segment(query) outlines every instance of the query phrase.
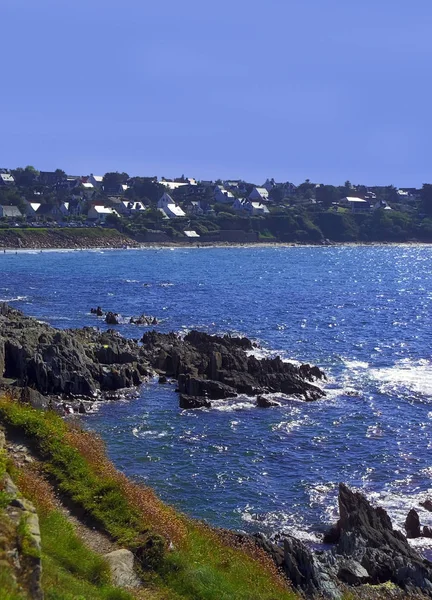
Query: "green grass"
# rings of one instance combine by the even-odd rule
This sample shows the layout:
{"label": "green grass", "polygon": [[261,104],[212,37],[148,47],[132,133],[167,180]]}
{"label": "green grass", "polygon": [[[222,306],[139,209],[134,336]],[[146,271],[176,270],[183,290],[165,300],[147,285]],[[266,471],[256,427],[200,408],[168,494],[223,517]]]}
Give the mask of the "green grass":
{"label": "green grass", "polygon": [[77,536],[72,526],[58,510],[40,512],[40,523],[42,543],[43,586],[46,600],[77,600],[81,598],[88,600],[132,600],[132,596],[128,593],[110,585],[109,568],[106,562],[100,556],[89,550]]}
{"label": "green grass", "polygon": [[[99,528],[108,533],[122,545],[135,551],[143,566],[148,568],[142,572],[159,598],[173,600],[293,600],[297,596],[284,585],[268,557],[255,551],[253,556],[221,539],[220,535],[163,505],[152,492],[130,482],[113,468],[90,434],[72,429],[55,413],[39,411],[5,398],[0,400],[0,422],[27,435],[43,459],[44,470],[55,480],[57,487],[98,524]],[[42,546],[45,589],[53,589],[47,595],[48,600],[76,598],[116,598],[109,589],[103,597],[106,574],[102,563],[77,540],[73,530],[59,513],[45,510],[41,515]],[[165,553],[158,543],[167,537],[174,541],[175,551]]]}
{"label": "green grass", "polygon": [[[0,564],[0,596],[2,600],[26,600],[26,595],[18,589],[18,587],[12,576],[11,571],[9,566],[5,564]],[[0,561],[1,563],[4,561]]]}

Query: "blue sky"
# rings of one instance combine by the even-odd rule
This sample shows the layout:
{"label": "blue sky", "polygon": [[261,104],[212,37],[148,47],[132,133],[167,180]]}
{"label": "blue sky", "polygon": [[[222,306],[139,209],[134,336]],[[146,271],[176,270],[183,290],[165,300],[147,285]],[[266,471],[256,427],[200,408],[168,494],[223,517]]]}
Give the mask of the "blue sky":
{"label": "blue sky", "polygon": [[69,174],[101,174],[111,170],[125,171],[132,175],[194,176],[198,178],[243,178],[260,184],[268,177],[299,183],[307,178],[320,183],[357,183],[408,186],[432,181],[430,147],[432,118],[430,69],[432,56],[432,1],[426,0],[221,0],[217,2],[160,0],[2,0],[0,46],[3,79],[0,85],[0,168],[32,164],[43,171],[64,168]]}

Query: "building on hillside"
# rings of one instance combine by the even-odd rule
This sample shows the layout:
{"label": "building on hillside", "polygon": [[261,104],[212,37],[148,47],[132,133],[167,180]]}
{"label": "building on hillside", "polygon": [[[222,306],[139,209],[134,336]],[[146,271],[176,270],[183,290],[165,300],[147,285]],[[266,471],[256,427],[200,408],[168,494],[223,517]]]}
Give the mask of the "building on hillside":
{"label": "building on hillside", "polygon": [[173,180],[167,180],[163,177],[157,182],[172,191],[173,191],[184,186],[197,185],[197,181],[193,178],[189,178],[181,179],[181,178]]}
{"label": "building on hillside", "polygon": [[233,210],[240,213],[244,213],[253,216],[257,216],[262,215],[269,214],[269,210],[267,206],[259,202],[253,202],[248,199],[241,199],[237,198],[234,202],[232,206]]}
{"label": "building on hillside", "polygon": [[18,207],[14,206],[4,205],[0,205],[0,218],[8,218],[15,219],[23,216],[22,215],[22,214]]}
{"label": "building on hillside", "polygon": [[65,217],[69,215],[69,203],[61,203],[60,205],[54,204],[41,204],[36,212],[36,217],[39,219],[49,218],[57,221],[61,221]]}
{"label": "building on hillside", "polygon": [[373,207],[373,210],[377,210],[381,209],[389,211],[389,210],[393,210],[392,209],[388,204],[387,202],[383,200],[379,200]]}
{"label": "building on hillside", "polygon": [[255,201],[263,203],[264,202],[269,202],[269,194],[268,190],[263,187],[255,187],[251,192],[249,195],[248,199],[252,201]]}
{"label": "building on hillside", "polygon": [[189,200],[184,203],[184,209],[187,214],[192,215],[200,216],[204,213],[203,209],[202,209],[199,201],[195,200]]}
{"label": "building on hillside", "polygon": [[41,205],[41,203],[31,202],[29,202],[25,201],[24,206],[24,213],[27,217],[31,218],[33,217],[37,217],[37,212]]}
{"label": "building on hillside", "polygon": [[40,171],[37,179],[39,184],[49,187],[53,187],[65,182],[66,178],[62,171],[58,170],[60,171],[50,172]]}
{"label": "building on hillside", "polygon": [[11,173],[6,171],[7,170],[1,170],[0,173],[0,186],[12,186],[16,183],[15,182],[14,178]]}
{"label": "building on hillside", "polygon": [[184,234],[187,238],[192,239],[200,238],[200,236],[196,231],[192,230],[187,230],[183,232],[185,233]]}
{"label": "building on hillside", "polygon": [[90,174],[90,175],[87,179],[87,183],[91,183],[92,184],[94,188],[102,188],[103,182],[103,176],[101,176]]}
{"label": "building on hillside", "polygon": [[130,215],[135,214],[139,212],[144,212],[147,208],[142,202],[138,201],[122,200],[116,207],[117,211],[124,215]]}
{"label": "building on hillside", "polygon": [[186,216],[185,212],[177,205],[169,194],[165,192],[158,202],[157,207],[164,215],[165,217],[170,219],[173,218],[182,217]]}
{"label": "building on hillside", "polygon": [[231,205],[234,202],[235,198],[234,194],[231,191],[227,190],[222,186],[216,186],[214,190],[214,201],[221,204],[227,204]]}
{"label": "building on hillside", "polygon": [[113,208],[102,205],[93,205],[89,210],[87,215],[87,219],[92,222],[99,223],[104,223],[108,215],[111,215],[119,217],[119,213]]}
{"label": "building on hillside", "polygon": [[369,212],[370,210],[370,206],[369,202],[361,198],[357,197],[345,197],[340,200],[339,205],[346,208],[350,208],[352,213]]}
{"label": "building on hillside", "polygon": [[405,188],[401,189],[398,189],[396,193],[398,197],[398,199],[404,202],[411,203],[413,203],[420,199],[421,195],[419,191],[415,188]]}

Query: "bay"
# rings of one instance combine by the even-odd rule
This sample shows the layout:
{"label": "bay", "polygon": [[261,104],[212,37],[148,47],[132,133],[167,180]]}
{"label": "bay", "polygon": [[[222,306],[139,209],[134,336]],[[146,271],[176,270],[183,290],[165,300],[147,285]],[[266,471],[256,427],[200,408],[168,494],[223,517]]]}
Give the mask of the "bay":
{"label": "bay", "polygon": [[[417,506],[432,490],[432,363],[431,359],[432,247],[419,245],[397,246],[219,248],[193,249],[170,248],[118,251],[22,252],[0,254],[0,298],[57,327],[106,326],[88,311],[98,305],[126,316],[149,314],[161,318],[160,331],[184,331],[195,328],[212,333],[240,333],[260,342],[262,355],[277,353],[286,359],[317,364],[327,372],[326,399],[308,404],[291,399],[278,409],[256,409],[253,399],[244,397],[232,402],[221,402],[209,410],[181,411],[173,386],[148,382],[133,399],[103,404],[84,421],[104,437],[111,460],[128,475],[153,487],[162,498],[190,515],[221,526],[250,531],[287,531],[314,543],[335,516],[337,485],[341,480],[361,490],[386,509],[400,528],[410,507],[418,508],[423,524],[432,525],[432,515]],[[118,329],[127,336],[138,337],[145,330],[125,324]]]}

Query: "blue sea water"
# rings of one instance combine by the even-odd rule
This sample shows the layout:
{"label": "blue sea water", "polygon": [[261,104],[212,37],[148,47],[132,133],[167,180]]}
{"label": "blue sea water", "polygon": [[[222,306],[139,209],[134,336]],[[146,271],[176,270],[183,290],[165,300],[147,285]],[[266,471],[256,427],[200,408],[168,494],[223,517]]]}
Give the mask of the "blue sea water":
{"label": "blue sea water", "polygon": [[[193,516],[221,526],[250,531],[287,531],[313,543],[336,515],[337,482],[343,481],[363,491],[370,499],[386,508],[397,526],[401,527],[410,507],[417,507],[423,524],[432,525],[432,515],[417,506],[432,490],[432,326],[432,246],[418,246],[159,249],[117,251],[25,252],[0,254],[0,298],[56,327],[106,326],[88,311],[98,305],[128,317],[145,313],[163,319],[159,331],[185,331],[194,328],[210,332],[241,333],[260,342],[262,354],[277,353],[286,359],[317,364],[328,373],[327,396],[314,404],[287,399],[280,408],[258,409],[251,398],[222,401],[209,410],[181,411],[174,385],[145,384],[132,399],[101,404],[97,412],[84,418],[87,424],[100,433],[115,464],[128,475],[153,487],[163,499]],[[125,324],[119,328],[126,336],[139,337],[144,329]]]}

